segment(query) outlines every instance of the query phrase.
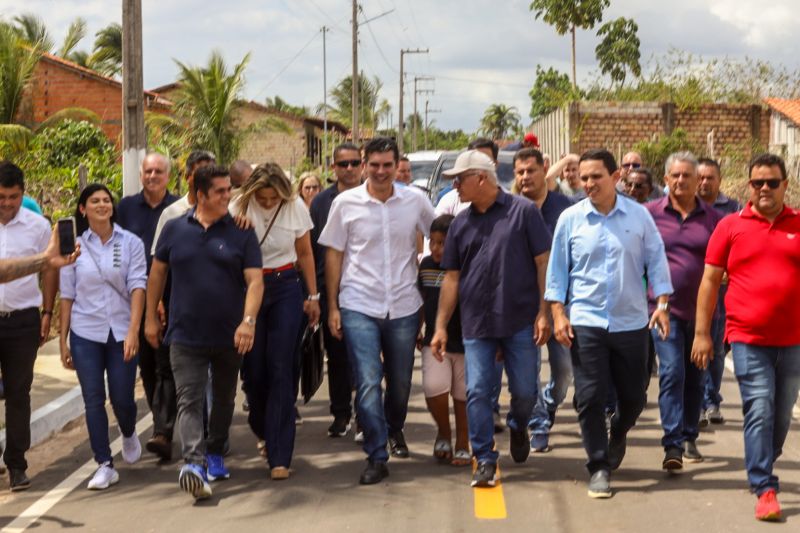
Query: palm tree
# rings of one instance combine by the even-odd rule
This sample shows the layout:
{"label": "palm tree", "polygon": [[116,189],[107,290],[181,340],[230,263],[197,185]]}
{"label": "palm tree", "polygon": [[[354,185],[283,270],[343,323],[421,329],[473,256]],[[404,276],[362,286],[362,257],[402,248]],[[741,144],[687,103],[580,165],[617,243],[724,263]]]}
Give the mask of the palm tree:
{"label": "palm tree", "polygon": [[41,54],[41,49],[37,46],[26,46],[27,41],[22,41],[15,28],[5,23],[0,23],[0,124],[8,124],[13,122],[23,95],[23,91],[33,78],[35,68]]}
{"label": "palm tree", "polygon": [[83,18],[77,17],[70,25],[61,47],[56,53],[59,57],[68,59],[70,55],[81,40],[85,37],[86,31],[86,22]]}
{"label": "palm tree", "polygon": [[492,104],[487,108],[481,121],[481,133],[495,140],[504,139],[509,133],[513,133],[519,130],[521,119],[516,107],[499,104]]}
{"label": "palm tree", "polygon": [[301,117],[306,117],[309,113],[309,109],[304,106],[297,106],[290,104],[279,96],[277,95],[274,97],[267,97],[265,103],[268,108],[281,112],[289,113]]}
{"label": "palm tree", "polygon": [[[370,79],[363,72],[358,76],[359,94],[359,118],[360,126],[375,130],[378,122],[378,101],[382,83],[377,76]],[[352,76],[347,76],[331,89],[330,94],[332,102],[328,104],[328,117],[348,126],[352,126],[352,107],[351,103],[352,91]],[[317,114],[321,114],[323,106],[321,105],[316,109]]]}
{"label": "palm tree", "polygon": [[49,52],[54,48],[55,44],[46,27],[42,19],[33,13],[27,13],[16,16],[12,19],[15,24],[14,28],[19,36],[29,44],[38,44],[42,51]]}
{"label": "palm tree", "polygon": [[193,147],[206,149],[214,152],[221,164],[229,164],[237,158],[242,131],[237,130],[235,122],[235,110],[241,106],[240,96],[244,86],[244,70],[250,58],[250,53],[246,54],[240,63],[236,64],[230,72],[219,51],[213,51],[206,67],[191,67],[175,60],[179,70],[179,88],[176,98],[176,109],[178,116],[186,125]]}
{"label": "palm tree", "polygon": [[94,47],[89,62],[91,68],[106,76],[116,76],[120,74],[122,69],[122,28],[120,24],[116,23],[112,23],[98,31],[95,35]]}

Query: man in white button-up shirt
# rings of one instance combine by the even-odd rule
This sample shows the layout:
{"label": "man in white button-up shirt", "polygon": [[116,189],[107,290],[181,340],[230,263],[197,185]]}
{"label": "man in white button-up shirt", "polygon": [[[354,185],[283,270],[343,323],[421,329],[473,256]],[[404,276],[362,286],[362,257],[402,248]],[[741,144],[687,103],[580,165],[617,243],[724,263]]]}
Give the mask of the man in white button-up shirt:
{"label": "man in white button-up shirt", "polygon": [[[419,326],[419,312],[422,302],[417,286],[417,233],[427,234],[435,215],[427,198],[408,188],[393,186],[399,158],[398,146],[389,138],[376,138],[365,146],[367,180],[363,185],[340,193],[334,201],[326,224],[318,242],[327,247],[326,268],[330,330],[335,337],[346,335],[357,388],[358,420],[364,432],[364,449],[368,456],[368,466],[359,479],[362,484],[379,483],[387,474],[387,439],[394,457],[409,457],[402,430],[406,416],[413,366],[415,341]],[[387,384],[386,401],[382,401],[381,382],[385,374]]]}
{"label": "man in white button-up shirt", "polygon": [[[40,292],[38,277],[33,274],[0,285],[0,358],[2,364],[5,393],[7,444],[3,459],[10,471],[10,486],[12,491],[26,490],[31,484],[24,472],[28,467],[24,455],[30,446],[30,390],[33,378],[33,368],[38,347],[47,338],[58,282],[58,270],[48,269],[42,276],[43,286]],[[22,170],[10,162],[0,162],[0,260],[33,255],[46,251],[51,235],[50,225],[45,218],[21,207],[24,190],[24,178]]]}

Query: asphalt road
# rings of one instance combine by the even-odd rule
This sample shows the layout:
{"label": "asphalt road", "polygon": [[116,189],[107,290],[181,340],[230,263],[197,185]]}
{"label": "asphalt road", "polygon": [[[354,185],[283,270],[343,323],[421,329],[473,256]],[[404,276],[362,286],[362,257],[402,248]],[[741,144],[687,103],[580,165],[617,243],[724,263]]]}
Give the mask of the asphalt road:
{"label": "asphalt road", "polygon": [[[498,437],[502,482],[497,489],[473,489],[469,487],[470,469],[437,464],[431,456],[435,428],[423,404],[419,366],[416,370],[406,434],[412,458],[389,461],[390,476],[378,486],[359,487],[358,477],[364,465],[364,455],[351,436],[335,440],[325,436],[329,420],[324,384],[319,396],[300,408],[305,423],[299,426],[291,479],[279,482],[270,481],[266,467],[256,454],[255,440],[246,424],[239,397],[232,433],[232,452],[226,461],[232,472],[232,479],[213,483],[214,495],[210,500],[196,503],[176,486],[179,463],[159,464],[147,452],[139,463],[130,466],[117,459],[121,482],[105,492],[90,492],[84,488],[93,467],[82,419],[29,453],[34,488],[27,492],[10,495],[5,480],[0,482],[0,526],[27,525],[29,531],[46,532],[78,528],[82,531],[185,531],[376,532],[536,531],[540,532],[631,531],[651,533],[685,531],[722,532],[755,531],[782,526],[793,532],[800,527],[800,440],[794,428],[776,468],[782,482],[781,500],[786,518],[784,526],[756,522],[753,517],[755,498],[749,493],[743,465],[740,400],[732,375],[728,371],[723,389],[725,424],[703,431],[698,443],[707,460],[699,464],[687,464],[683,473],[670,476],[661,470],[660,428],[657,407],[657,381],[651,382],[648,407],[629,436],[628,454],[621,468],[611,477],[615,495],[610,500],[591,500],[586,493],[587,476],[575,413],[567,405],[559,411],[548,454],[533,454],[524,465],[514,464],[509,457],[507,431]],[[30,521],[19,518],[25,513],[40,517]]]}

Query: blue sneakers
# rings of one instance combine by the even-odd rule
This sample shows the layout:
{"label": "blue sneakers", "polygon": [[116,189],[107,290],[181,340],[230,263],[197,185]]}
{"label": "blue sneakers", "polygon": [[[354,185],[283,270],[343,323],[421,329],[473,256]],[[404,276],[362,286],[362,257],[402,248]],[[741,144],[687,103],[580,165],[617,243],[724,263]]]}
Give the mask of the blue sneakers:
{"label": "blue sneakers", "polygon": [[206,458],[207,460],[207,474],[208,480],[213,481],[223,479],[229,479],[230,473],[224,464],[223,456],[212,454],[207,454]]}
{"label": "blue sneakers", "polygon": [[213,494],[207,478],[206,472],[202,465],[192,464],[185,464],[181,469],[179,475],[179,485],[182,490],[190,494],[196,499],[204,499],[208,498]]}

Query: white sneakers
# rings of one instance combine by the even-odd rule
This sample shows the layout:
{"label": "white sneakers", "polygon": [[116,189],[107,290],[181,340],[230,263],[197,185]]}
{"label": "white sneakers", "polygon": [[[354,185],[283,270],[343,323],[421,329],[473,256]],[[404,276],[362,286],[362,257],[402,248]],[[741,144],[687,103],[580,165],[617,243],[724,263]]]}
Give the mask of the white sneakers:
{"label": "white sneakers", "polygon": [[90,490],[103,490],[114,484],[118,483],[119,480],[119,476],[116,470],[108,462],[100,465],[86,487]]}
{"label": "white sneakers", "polygon": [[142,448],[137,434],[135,432],[129,437],[122,437],[122,457],[125,462],[129,464],[132,464],[136,462],[141,458]]}

